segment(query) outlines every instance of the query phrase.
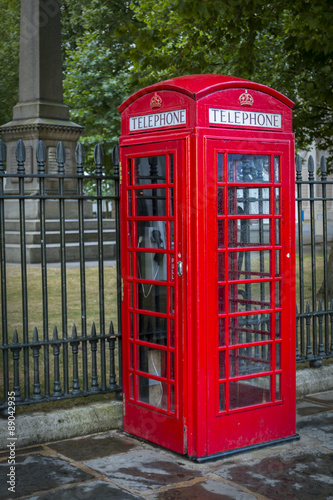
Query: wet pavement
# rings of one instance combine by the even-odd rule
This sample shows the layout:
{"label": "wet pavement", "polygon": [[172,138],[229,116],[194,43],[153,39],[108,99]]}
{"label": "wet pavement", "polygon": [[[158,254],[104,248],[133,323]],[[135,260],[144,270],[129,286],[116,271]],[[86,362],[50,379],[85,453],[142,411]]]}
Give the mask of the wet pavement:
{"label": "wet pavement", "polygon": [[297,402],[297,430],[301,440],[240,454],[212,462],[197,464],[184,457],[131,437],[119,431],[110,431],[83,437],[33,446],[15,450],[15,493],[8,491],[9,469],[9,450],[0,452],[0,499],[59,500],[93,499],[98,500],[132,500],[136,499],[157,500],[199,500],[302,499],[320,499],[333,500],[333,390],[300,398]]}

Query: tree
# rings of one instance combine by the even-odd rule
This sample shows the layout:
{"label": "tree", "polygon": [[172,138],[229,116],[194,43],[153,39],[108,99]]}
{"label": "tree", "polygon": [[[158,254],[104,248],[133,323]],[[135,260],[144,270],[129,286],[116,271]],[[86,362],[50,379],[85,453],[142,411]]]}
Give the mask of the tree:
{"label": "tree", "polygon": [[318,0],[314,3],[309,0],[280,0],[270,3],[265,0],[230,0],[226,2],[217,2],[213,0],[145,0],[133,3],[133,10],[138,20],[142,23],[136,33],[135,44],[131,51],[139,83],[150,83],[154,80],[189,73],[221,73],[251,79],[275,88],[295,101],[294,126],[298,148],[304,148],[315,139],[322,149],[331,149],[333,144],[333,76],[332,71],[333,49],[333,4],[328,0]]}
{"label": "tree", "polygon": [[20,14],[20,0],[0,0],[1,21],[0,22],[0,112],[0,125],[4,124],[8,122],[12,119],[12,110],[18,99],[18,78],[19,56],[19,36]]}

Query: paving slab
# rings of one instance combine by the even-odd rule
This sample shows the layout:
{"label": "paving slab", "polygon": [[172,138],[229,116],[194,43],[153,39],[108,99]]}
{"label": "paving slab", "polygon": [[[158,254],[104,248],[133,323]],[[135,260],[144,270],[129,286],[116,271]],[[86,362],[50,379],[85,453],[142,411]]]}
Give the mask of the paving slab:
{"label": "paving slab", "polygon": [[[323,414],[311,416],[301,419],[297,423],[297,430],[302,437],[311,437],[314,445],[324,447],[328,449],[333,451],[333,412],[328,412]],[[332,465],[332,477],[333,475],[333,463]],[[333,498],[333,492],[332,495]]]}
{"label": "paving slab", "polygon": [[209,479],[203,482],[197,482],[191,485],[180,485],[162,492],[158,492],[148,496],[150,500],[218,500],[255,500],[257,497],[243,491],[236,487],[216,480]]}
{"label": "paving slab", "polygon": [[324,392],[317,393],[311,394],[311,395],[306,398],[310,400],[328,404],[333,406],[333,390]]}
{"label": "paving slab", "polygon": [[127,437],[117,432],[107,432],[91,436],[63,441],[48,445],[49,448],[76,461],[84,461],[125,453],[141,445],[135,440]]}
{"label": "paving slab", "polygon": [[308,447],[303,451],[300,445],[292,447],[276,447],[273,452],[269,450],[257,454],[256,452],[238,457],[231,463],[224,463],[222,467],[215,470],[215,474],[272,500],[300,499],[305,500],[326,500],[333,497],[333,453],[313,447]]}
{"label": "paving slab", "polygon": [[60,490],[35,495],[25,499],[26,500],[81,500],[135,500],[142,499],[142,497],[136,496],[124,490],[123,490],[112,484],[104,481],[93,481],[87,483],[73,486]]}
{"label": "paving slab", "polygon": [[187,465],[177,460],[176,456],[159,451],[148,449],[144,449],[129,452],[123,455],[112,456],[93,460],[85,461],[84,464],[92,469],[97,471],[111,479],[119,485],[128,489],[140,492],[147,490],[156,489],[164,486],[191,480],[197,477],[202,476],[201,472],[192,468],[190,463]]}
{"label": "paving slab", "polygon": [[309,416],[320,413],[327,412],[328,410],[327,406],[322,404],[320,404],[307,400],[302,400],[297,403],[296,411],[297,417],[304,417]]}
{"label": "paving slab", "polygon": [[[44,491],[53,489],[66,484],[81,482],[93,479],[93,476],[86,473],[65,461],[55,457],[44,456],[38,453],[27,456],[20,456],[16,458],[15,471],[15,489],[19,496],[25,496],[33,493],[37,491]],[[0,463],[0,485],[6,485],[8,480],[7,475],[9,471],[8,463]],[[8,487],[0,488],[0,500],[4,500],[10,498],[16,498],[8,492]]]}

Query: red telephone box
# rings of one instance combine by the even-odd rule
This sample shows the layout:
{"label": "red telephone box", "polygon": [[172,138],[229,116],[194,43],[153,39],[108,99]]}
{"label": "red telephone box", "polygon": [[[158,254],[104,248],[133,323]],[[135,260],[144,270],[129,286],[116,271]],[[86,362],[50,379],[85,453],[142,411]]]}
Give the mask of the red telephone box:
{"label": "red telephone box", "polygon": [[250,81],[218,75],[193,75],[171,79],[140,90],[122,104],[120,151],[121,166],[122,304],[124,355],[124,430],[130,433],[201,461],[236,449],[263,445],[295,438],[295,298],[294,137],[292,133],[292,102],[277,91]]}

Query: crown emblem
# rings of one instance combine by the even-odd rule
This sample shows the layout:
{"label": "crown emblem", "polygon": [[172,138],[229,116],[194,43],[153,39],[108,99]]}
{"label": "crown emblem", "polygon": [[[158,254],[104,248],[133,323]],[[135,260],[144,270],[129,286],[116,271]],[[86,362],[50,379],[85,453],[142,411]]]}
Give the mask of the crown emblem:
{"label": "crown emblem", "polygon": [[162,105],[162,98],[160,96],[159,97],[155,91],[155,95],[152,98],[150,102],[150,105],[152,109],[160,108]]}
{"label": "crown emblem", "polygon": [[240,95],[239,99],[240,105],[245,106],[252,106],[254,102],[252,95],[248,94],[246,89],[245,92]]}

